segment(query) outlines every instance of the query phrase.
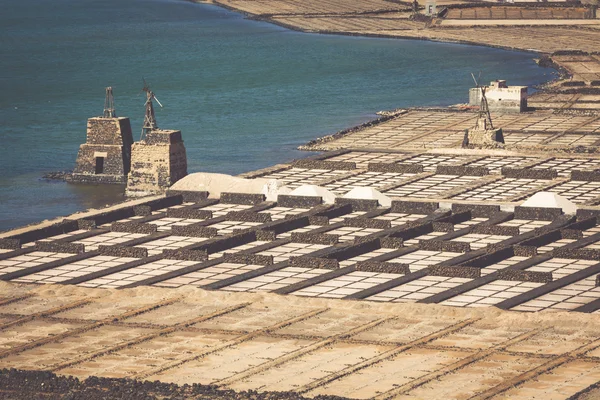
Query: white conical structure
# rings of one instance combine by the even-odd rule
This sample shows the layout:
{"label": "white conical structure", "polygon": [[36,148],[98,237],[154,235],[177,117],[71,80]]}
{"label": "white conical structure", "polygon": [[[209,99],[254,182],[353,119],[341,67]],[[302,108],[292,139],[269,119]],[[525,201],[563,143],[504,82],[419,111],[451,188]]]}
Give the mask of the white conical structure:
{"label": "white conical structure", "polygon": [[336,195],[328,190],[322,187],[314,185],[302,185],[289,193],[288,195],[321,197],[324,204],[331,204],[335,203]]}
{"label": "white conical structure", "polygon": [[563,197],[557,194],[550,192],[538,192],[521,204],[522,207],[538,207],[561,208],[565,214],[573,214],[577,212],[577,207],[574,203]]}
{"label": "white conical structure", "polygon": [[378,200],[379,205],[386,207],[390,207],[392,201],[389,197],[374,189],[370,187],[356,187],[351,190],[342,196],[343,198],[358,199],[373,199]]}

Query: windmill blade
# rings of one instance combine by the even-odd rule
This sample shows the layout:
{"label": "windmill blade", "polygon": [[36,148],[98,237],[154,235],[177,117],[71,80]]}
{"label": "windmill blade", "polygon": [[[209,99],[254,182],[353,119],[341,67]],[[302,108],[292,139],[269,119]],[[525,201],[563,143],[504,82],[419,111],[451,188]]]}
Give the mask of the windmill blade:
{"label": "windmill blade", "polygon": [[163,106],[160,102],[156,97],[156,95],[155,97],[153,93],[152,96],[154,98],[161,108],[163,108]]}
{"label": "windmill blade", "polygon": [[478,82],[473,73],[471,73],[471,75],[477,87],[479,87],[479,86]]}

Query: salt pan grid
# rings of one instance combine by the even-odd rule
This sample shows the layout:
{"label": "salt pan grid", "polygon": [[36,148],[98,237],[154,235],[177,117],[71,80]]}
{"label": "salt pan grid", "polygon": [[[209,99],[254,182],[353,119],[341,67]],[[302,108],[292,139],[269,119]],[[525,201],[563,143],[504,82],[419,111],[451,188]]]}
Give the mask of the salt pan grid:
{"label": "salt pan grid", "polygon": [[373,219],[385,220],[389,220],[392,227],[399,226],[411,221],[423,218],[427,215],[421,214],[416,214],[396,213],[390,212],[385,214],[374,217]]}
{"label": "salt pan grid", "polygon": [[307,212],[310,209],[298,208],[293,208],[276,206],[259,212],[259,214],[269,214],[272,220],[274,221],[278,220],[285,219],[286,215],[295,215]]}
{"label": "salt pan grid", "polygon": [[218,203],[202,208],[202,210],[212,211],[213,218],[221,216],[233,211],[243,211],[248,209],[252,207],[251,205],[231,204],[227,203]]}
{"label": "salt pan grid", "polygon": [[600,201],[600,182],[580,181],[570,181],[561,184],[548,190],[549,191],[560,195],[575,203],[584,203],[596,200]]}
{"label": "salt pan grid", "polygon": [[208,226],[217,229],[218,235],[222,236],[228,234],[233,233],[234,230],[239,229],[247,229],[253,227],[264,224],[260,222],[254,222],[232,221],[223,221]]}
{"label": "salt pan grid", "polygon": [[315,297],[336,298],[342,298],[347,296],[402,276],[401,274],[381,273],[355,271],[339,277],[293,292],[294,295],[301,296]]}
{"label": "salt pan grid", "polygon": [[275,263],[288,260],[293,256],[299,256],[311,253],[315,251],[330,247],[326,245],[315,244],[311,244],[295,243],[293,242],[285,244],[266,250],[262,251],[256,254],[262,255],[273,256],[273,260]]}
{"label": "salt pan grid", "polygon": [[552,273],[553,280],[557,280],[566,276],[574,273],[598,263],[597,261],[589,260],[571,259],[554,258],[535,265],[526,269],[526,271],[547,272]]}
{"label": "salt pan grid", "polygon": [[17,256],[3,260],[0,260],[0,276],[6,274],[22,270],[66,258],[72,256],[73,254],[36,251],[31,253]]}
{"label": "salt pan grid", "polygon": [[97,256],[87,259],[81,260],[43,271],[39,272],[15,279],[12,281],[26,283],[58,283],[110,268],[125,263],[136,260],[137,258],[123,257]]}
{"label": "salt pan grid", "polygon": [[383,187],[397,183],[416,174],[410,173],[393,173],[371,172],[365,172],[360,174],[327,184],[324,187],[337,195],[342,195],[357,187],[370,187],[379,190]]}
{"label": "salt pan grid", "polygon": [[483,234],[471,233],[455,238],[451,239],[451,241],[469,243],[471,250],[475,250],[483,248],[491,244],[494,244],[510,238],[510,236],[500,235]]}
{"label": "salt pan grid", "polygon": [[559,176],[569,177],[572,170],[592,170],[600,167],[600,159],[572,158],[553,158],[549,160],[541,163],[532,167],[534,169],[549,169],[556,170]]}
{"label": "salt pan grid", "polygon": [[232,247],[228,249],[221,251],[209,254],[208,257],[210,260],[215,259],[221,257],[226,253],[237,253],[245,250],[249,250],[267,243],[269,243],[265,241],[255,241],[251,242]]}
{"label": "salt pan grid", "polygon": [[339,228],[325,232],[325,234],[339,235],[339,241],[344,242],[351,241],[358,237],[367,236],[381,231],[381,229],[366,228],[352,227],[341,227]]}
{"label": "salt pan grid", "polygon": [[273,291],[287,286],[293,284],[330,272],[332,270],[313,268],[291,267],[287,267],[283,269],[276,271],[254,278],[249,279],[223,288],[223,290],[232,291],[246,291],[250,292]]}
{"label": "salt pan grid", "polygon": [[551,221],[536,220],[513,219],[508,221],[497,224],[498,226],[518,227],[520,235],[521,234],[532,231],[532,230],[540,228],[551,223]]}
{"label": "salt pan grid", "polygon": [[469,158],[464,156],[445,155],[431,154],[424,153],[424,154],[415,155],[414,157],[402,161],[403,164],[414,164],[423,165],[424,171],[429,172],[434,172],[438,165],[453,165],[465,163]]}
{"label": "salt pan grid", "polygon": [[435,231],[433,231],[422,235],[420,235],[414,238],[406,240],[402,243],[406,246],[418,245],[421,240],[430,240],[447,234],[447,232]]}
{"label": "salt pan grid", "polygon": [[403,284],[392,289],[389,289],[367,298],[365,300],[384,302],[415,302],[445,291],[453,288],[461,284],[471,281],[471,279],[466,278],[431,276],[426,276]]}
{"label": "salt pan grid", "polygon": [[545,180],[524,179],[504,178],[503,179],[493,182],[484,185],[453,196],[452,199],[461,200],[492,201],[508,201],[512,198],[535,189],[537,188],[541,189],[551,181]]}
{"label": "salt pan grid", "polygon": [[439,304],[461,307],[486,307],[497,304],[504,300],[529,291],[543,285],[543,283],[500,280],[496,280],[488,284],[483,285],[477,288],[443,301]]}
{"label": "salt pan grid", "polygon": [[596,276],[591,276],[569,285],[563,287],[514,307],[510,310],[519,311],[537,312],[544,310],[552,310],[559,311],[572,310],[600,298],[600,287],[596,287]]}
{"label": "salt pan grid", "polygon": [[374,258],[388,253],[397,249],[385,248],[380,248],[375,250],[358,255],[345,260],[339,261],[340,267],[345,267],[353,265],[357,263],[357,262],[370,260]]}
{"label": "salt pan grid", "polygon": [[523,164],[530,162],[536,158],[524,157],[513,157],[493,156],[490,157],[485,157],[479,160],[467,163],[466,165],[470,167],[486,167],[491,173],[496,174],[500,173],[502,167],[519,168]]}
{"label": "salt pan grid", "polygon": [[157,226],[157,231],[160,232],[170,231],[173,226],[184,226],[203,221],[203,219],[189,219],[180,218],[166,217],[160,219],[148,222],[150,224]]}
{"label": "salt pan grid", "polygon": [[108,232],[99,235],[90,237],[73,242],[73,243],[84,244],[86,251],[90,251],[97,250],[99,245],[104,245],[108,246],[112,245],[116,245],[135,239],[148,236],[144,234],[121,232]]}
{"label": "salt pan grid", "polygon": [[262,178],[269,179],[276,179],[284,183],[288,187],[293,189],[303,185],[310,184],[310,185],[315,184],[323,180],[335,177],[342,174],[345,174],[349,171],[343,170],[308,169],[302,168],[292,168],[266,175]]}
{"label": "salt pan grid", "polygon": [[352,151],[343,154],[330,157],[325,160],[329,161],[354,162],[359,169],[367,169],[369,163],[394,163],[406,157],[411,157],[405,153],[396,153],[374,152],[368,152]]}
{"label": "salt pan grid", "polygon": [[484,267],[481,270],[481,276],[483,276],[502,270],[518,263],[527,259],[529,257],[517,256],[513,256],[503,260]]}
{"label": "salt pan grid", "polygon": [[265,266],[251,264],[229,263],[224,262],[219,264],[202,269],[198,271],[189,273],[153,284],[153,286],[166,287],[179,287],[185,285],[200,287],[257,269],[263,268]]}
{"label": "salt pan grid", "polygon": [[148,255],[150,256],[160,254],[165,250],[169,250],[178,249],[187,246],[199,244],[209,239],[204,238],[181,236],[173,235],[167,237],[137,245],[136,247],[142,247],[148,249]]}
{"label": "salt pan grid", "polygon": [[385,194],[389,196],[398,197],[434,198],[439,197],[446,191],[459,188],[481,178],[476,176],[437,175],[435,175],[386,191]]}
{"label": "salt pan grid", "polygon": [[416,251],[388,260],[388,262],[393,263],[408,264],[410,271],[415,272],[451,259],[463,254],[461,253],[436,251],[423,250],[416,250]]}

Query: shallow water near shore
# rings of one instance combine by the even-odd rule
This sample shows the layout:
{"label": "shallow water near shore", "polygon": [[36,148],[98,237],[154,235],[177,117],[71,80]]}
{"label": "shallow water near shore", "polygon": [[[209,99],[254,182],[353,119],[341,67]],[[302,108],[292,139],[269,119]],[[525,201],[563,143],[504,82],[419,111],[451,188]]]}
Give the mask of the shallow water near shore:
{"label": "shallow water near shore", "polygon": [[159,127],[182,130],[187,150],[189,172],[204,171],[237,174],[308,155],[294,149],[311,139],[371,120],[379,110],[413,106],[436,106],[467,102],[472,73],[483,71],[484,80],[507,79],[510,84],[538,84],[552,79],[552,70],[539,68],[533,61],[535,54],[471,46],[417,41],[308,34],[291,31],[268,23],[247,20],[241,15],[212,5],[173,0],[28,0],[0,0],[2,39],[0,43],[0,122],[0,230],[123,200],[121,187],[71,185],[61,182],[50,183],[39,179],[46,172],[72,169],[79,145],[85,141],[86,118],[102,114],[105,85],[114,87],[117,115],[130,117],[136,141],[140,133],[143,115],[142,76],[147,80],[165,108],[156,110]]}

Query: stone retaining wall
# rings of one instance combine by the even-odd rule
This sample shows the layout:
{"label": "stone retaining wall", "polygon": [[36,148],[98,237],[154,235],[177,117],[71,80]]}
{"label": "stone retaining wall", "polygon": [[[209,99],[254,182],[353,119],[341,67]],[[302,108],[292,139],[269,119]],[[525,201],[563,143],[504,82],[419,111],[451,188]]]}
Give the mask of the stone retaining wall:
{"label": "stone retaining wall", "polygon": [[430,267],[429,268],[429,275],[435,276],[463,278],[476,279],[481,276],[481,269],[473,267],[465,266],[449,266],[435,265]]}
{"label": "stone retaining wall", "polygon": [[167,217],[170,218],[195,219],[202,219],[204,220],[213,218],[213,213],[209,210],[198,209],[190,207],[184,207],[182,208],[171,208],[167,210]]}
{"label": "stone retaining wall", "polygon": [[543,169],[521,168],[516,168],[502,167],[501,170],[502,175],[508,178],[521,179],[528,179],[551,180],[557,178],[558,174],[556,170],[550,169]]}
{"label": "stone retaining wall", "polygon": [[119,257],[143,258],[148,257],[148,251],[146,248],[138,247],[129,247],[117,245],[99,245],[98,249],[101,254],[106,256]]}
{"label": "stone retaining wall", "polygon": [[518,281],[527,282],[548,283],[553,281],[552,272],[525,271],[519,270],[512,270],[509,269],[505,270],[501,270],[497,272],[497,280]]}
{"label": "stone retaining wall", "polygon": [[376,209],[379,205],[378,200],[372,199],[359,199],[341,198],[339,197],[335,199],[335,205],[351,205],[353,211],[368,211]]}
{"label": "stone retaining wall", "polygon": [[490,175],[488,167],[478,167],[458,165],[438,165],[436,168],[436,174],[440,175],[477,176],[481,176]]}
{"label": "stone retaining wall", "polygon": [[491,205],[483,204],[479,205],[469,204],[458,204],[454,203],[452,206],[452,211],[455,213],[470,211],[472,216],[476,218],[481,218],[485,217],[489,218],[494,215],[500,212],[500,206],[496,205]]}
{"label": "stone retaining wall", "polygon": [[211,238],[218,235],[218,230],[213,227],[208,227],[203,225],[197,224],[191,224],[187,225],[171,225],[171,232],[173,235],[193,237]]}
{"label": "stone retaining wall", "polygon": [[308,196],[286,195],[280,194],[277,198],[277,205],[281,207],[298,208],[310,209],[311,208],[322,204],[322,197],[318,196]]}
{"label": "stone retaining wall", "polygon": [[562,209],[558,208],[532,207],[528,207],[516,206],[514,211],[514,215],[515,219],[538,220],[548,221],[552,221],[558,217],[563,214]]}
{"label": "stone retaining wall", "polygon": [[195,203],[203,201],[208,198],[208,191],[195,191],[173,190],[167,190],[166,195],[168,196],[181,195],[184,202],[190,202]]}
{"label": "stone retaining wall", "polygon": [[418,245],[420,250],[437,251],[443,251],[461,253],[465,253],[471,251],[470,243],[461,242],[449,241],[438,240],[434,239],[429,240],[420,240]]}
{"label": "stone retaining wall", "polygon": [[291,232],[291,238],[292,242],[311,244],[334,245],[339,242],[339,235],[329,234],[325,234],[306,232]]}
{"label": "stone retaining wall", "polygon": [[338,260],[334,259],[324,258],[319,257],[299,256],[291,256],[290,259],[290,266],[295,267],[315,269],[329,269],[334,270],[339,269],[339,264]]}
{"label": "stone retaining wall", "polygon": [[374,229],[387,229],[392,228],[391,221],[387,220],[366,218],[357,217],[355,218],[346,218],[344,221],[344,225],[348,227],[352,227]]}
{"label": "stone retaining wall", "polygon": [[202,262],[208,260],[208,254],[206,250],[196,250],[174,249],[164,249],[162,253],[164,258],[167,259],[177,260],[190,261]]}
{"label": "stone retaining wall", "polygon": [[410,269],[408,264],[388,262],[372,261],[360,261],[356,263],[355,270],[360,271],[377,273],[381,273],[400,274],[405,275],[410,273]]}
{"label": "stone retaining wall", "polygon": [[420,202],[412,201],[392,200],[391,211],[393,213],[425,214],[424,215],[431,214],[439,208],[439,203],[435,202]]}
{"label": "stone retaining wall", "polygon": [[263,223],[272,222],[271,215],[267,213],[260,213],[248,211],[230,211],[225,215],[225,219],[229,221],[254,222]]}
{"label": "stone retaining wall", "polygon": [[356,169],[356,162],[330,161],[326,161],[307,159],[302,159],[293,163],[293,167],[308,169],[334,170],[352,170]]}
{"label": "stone retaining wall", "polygon": [[134,221],[129,221],[125,222],[115,222],[111,224],[111,232],[124,232],[129,233],[148,234],[157,233],[157,226],[152,224],[143,223],[139,223]]}
{"label": "stone retaining wall", "polygon": [[252,205],[256,205],[263,202],[267,199],[264,194],[256,194],[240,193],[222,192],[220,198],[220,202],[229,204]]}
{"label": "stone retaining wall", "polygon": [[254,265],[272,265],[274,262],[272,255],[247,254],[239,253],[225,253],[223,257],[224,257],[224,262],[231,263],[245,264]]}
{"label": "stone retaining wall", "polygon": [[81,254],[85,252],[85,248],[84,244],[80,243],[59,242],[55,241],[38,241],[35,245],[36,251],[48,252],[59,253],[68,253]]}
{"label": "stone retaining wall", "polygon": [[390,163],[368,163],[368,171],[371,172],[394,173],[410,173],[415,174],[422,173],[424,169],[422,164],[412,164]]}

